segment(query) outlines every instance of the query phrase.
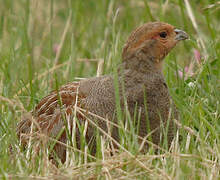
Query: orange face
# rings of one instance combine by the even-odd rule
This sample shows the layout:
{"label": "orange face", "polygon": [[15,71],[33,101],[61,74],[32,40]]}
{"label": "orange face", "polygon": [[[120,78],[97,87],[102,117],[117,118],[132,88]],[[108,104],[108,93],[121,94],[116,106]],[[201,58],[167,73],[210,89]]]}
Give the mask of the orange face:
{"label": "orange face", "polygon": [[154,22],[152,23],[148,23],[143,25],[135,30],[130,36],[124,48],[123,53],[123,57],[126,57],[126,53],[134,53],[137,51],[142,50],[152,56],[158,60],[160,60],[164,58],[175,45],[176,45],[178,41],[187,39],[188,35],[183,31],[177,29],[173,27],[173,26],[166,23],[158,22]]}

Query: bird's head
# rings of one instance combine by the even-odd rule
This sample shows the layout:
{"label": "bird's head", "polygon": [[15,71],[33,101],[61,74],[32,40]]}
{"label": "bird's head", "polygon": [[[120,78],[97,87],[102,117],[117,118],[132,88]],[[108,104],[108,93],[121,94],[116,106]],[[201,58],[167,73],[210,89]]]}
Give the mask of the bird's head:
{"label": "bird's head", "polygon": [[129,37],[125,45],[122,53],[122,57],[123,61],[127,61],[131,60],[132,62],[132,56],[140,56],[139,60],[140,59],[144,59],[147,61],[152,61],[152,62],[155,66],[160,68],[161,63],[164,58],[177,43],[182,40],[188,39],[188,36],[184,31],[180,30],[169,24],[161,22],[151,22],[143,25],[134,30]]}

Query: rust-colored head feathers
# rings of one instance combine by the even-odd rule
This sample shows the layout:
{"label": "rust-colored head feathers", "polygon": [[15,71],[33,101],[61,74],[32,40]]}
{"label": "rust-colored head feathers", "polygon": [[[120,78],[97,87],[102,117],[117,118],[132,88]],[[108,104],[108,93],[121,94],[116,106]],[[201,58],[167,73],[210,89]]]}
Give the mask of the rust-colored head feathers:
{"label": "rust-colored head feathers", "polygon": [[123,50],[122,57],[123,61],[125,61],[130,58],[130,56],[141,51],[149,58],[155,60],[155,63],[159,63],[170,51],[177,43],[178,41],[187,39],[189,37],[188,36],[185,32],[175,28],[175,27],[169,24],[161,22],[151,22],[143,25],[137,28],[137,29],[132,32],[125,45]]}

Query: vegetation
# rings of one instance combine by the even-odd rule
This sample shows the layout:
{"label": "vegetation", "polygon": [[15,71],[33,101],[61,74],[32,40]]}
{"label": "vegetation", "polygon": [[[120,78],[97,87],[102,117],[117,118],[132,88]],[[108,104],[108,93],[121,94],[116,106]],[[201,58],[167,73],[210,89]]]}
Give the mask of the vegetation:
{"label": "vegetation", "polygon": [[[0,178],[4,179],[29,177],[46,179],[51,178],[86,179],[90,178],[107,179],[220,179],[220,173],[220,42],[220,28],[219,24],[220,14],[220,3],[216,0],[172,0],[168,1],[136,0],[125,1],[121,0],[71,0],[60,1],[56,0],[0,0]],[[190,40],[182,42],[166,57],[164,72],[171,94],[179,110],[181,118],[178,124],[179,130],[170,150],[164,148],[157,154],[151,149],[145,154],[138,153],[139,146],[134,143],[134,139],[128,137],[126,133],[121,133],[122,139],[126,139],[119,152],[113,156],[109,155],[105,140],[99,136],[97,156],[93,160],[85,151],[81,153],[75,151],[70,148],[68,161],[64,164],[58,164],[58,168],[47,160],[45,153],[39,154],[29,150],[23,151],[16,136],[16,125],[24,112],[31,111],[39,101],[43,97],[56,87],[80,78],[91,77],[97,74],[107,74],[113,72],[116,66],[121,60],[121,51],[128,35],[136,27],[146,22],[155,20],[167,22],[187,32],[190,36]],[[9,153],[11,144],[13,152]],[[178,134],[183,138],[180,142]]]}

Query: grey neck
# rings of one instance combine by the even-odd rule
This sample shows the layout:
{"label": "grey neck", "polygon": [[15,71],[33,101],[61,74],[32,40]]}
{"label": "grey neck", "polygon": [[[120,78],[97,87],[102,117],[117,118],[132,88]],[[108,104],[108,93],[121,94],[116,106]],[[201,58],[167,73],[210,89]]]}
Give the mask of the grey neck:
{"label": "grey neck", "polygon": [[155,61],[156,63],[156,58],[152,56],[148,56],[146,55],[142,52],[138,52],[123,60],[123,62],[119,68],[120,70],[122,65],[123,69],[129,69],[137,71],[145,74],[152,73],[152,72],[157,73],[155,72],[162,73],[156,68]]}

